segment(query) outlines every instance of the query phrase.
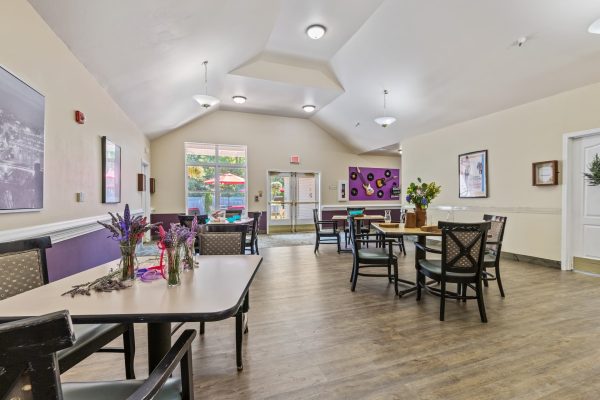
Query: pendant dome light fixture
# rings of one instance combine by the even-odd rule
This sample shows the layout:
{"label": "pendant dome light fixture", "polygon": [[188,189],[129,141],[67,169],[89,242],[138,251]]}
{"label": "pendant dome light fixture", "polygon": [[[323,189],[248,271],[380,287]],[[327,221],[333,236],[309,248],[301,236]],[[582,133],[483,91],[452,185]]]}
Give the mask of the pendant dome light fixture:
{"label": "pendant dome light fixture", "polygon": [[208,95],[207,72],[207,67],[208,61],[203,62],[204,67],[204,71],[205,95],[194,95],[193,98],[205,109],[207,109],[218,104],[220,101],[218,98]]}
{"label": "pendant dome light fixture", "polygon": [[396,118],[389,116],[385,116],[386,114],[386,97],[389,92],[387,91],[389,90],[384,90],[383,93],[383,112],[384,116],[375,118],[374,121],[376,123],[382,127],[385,128],[392,124],[396,121]]}

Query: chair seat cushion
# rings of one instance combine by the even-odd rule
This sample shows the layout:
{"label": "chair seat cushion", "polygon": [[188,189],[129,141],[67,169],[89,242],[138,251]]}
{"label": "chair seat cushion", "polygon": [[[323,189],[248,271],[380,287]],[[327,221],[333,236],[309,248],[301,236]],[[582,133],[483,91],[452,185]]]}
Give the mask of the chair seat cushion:
{"label": "chair seat cushion", "polygon": [[119,337],[123,332],[125,328],[120,324],[75,324],[73,325],[76,341],[73,346],[59,351],[57,354],[58,359],[77,353],[84,346],[95,339],[106,335],[108,337],[112,336],[115,338]]}
{"label": "chair seat cushion", "polygon": [[[442,271],[441,270],[441,260],[419,260],[418,262],[420,267],[435,275],[441,276]],[[461,273],[447,272],[446,276],[456,278],[464,278],[475,277],[475,273]]]}
{"label": "chair seat cushion", "polygon": [[[64,400],[107,400],[126,399],[145,382],[142,380],[122,380],[118,381],[71,383],[63,383],[62,386]],[[178,378],[170,378],[165,383],[159,393],[153,398],[156,400],[181,399],[180,390],[181,392],[181,380]]]}
{"label": "chair seat cushion", "polygon": [[381,248],[362,248],[358,250],[358,255],[359,259],[368,260],[376,260],[387,261],[389,258],[389,250]]}

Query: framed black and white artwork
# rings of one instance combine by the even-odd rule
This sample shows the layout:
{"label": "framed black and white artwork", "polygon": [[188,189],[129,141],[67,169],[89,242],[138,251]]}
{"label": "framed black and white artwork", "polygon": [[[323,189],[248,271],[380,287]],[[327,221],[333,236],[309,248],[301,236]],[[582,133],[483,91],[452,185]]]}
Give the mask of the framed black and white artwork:
{"label": "framed black and white artwork", "polygon": [[45,143],[44,132],[45,104],[44,96],[0,66],[0,212],[34,211],[43,209],[44,191],[44,147]]}

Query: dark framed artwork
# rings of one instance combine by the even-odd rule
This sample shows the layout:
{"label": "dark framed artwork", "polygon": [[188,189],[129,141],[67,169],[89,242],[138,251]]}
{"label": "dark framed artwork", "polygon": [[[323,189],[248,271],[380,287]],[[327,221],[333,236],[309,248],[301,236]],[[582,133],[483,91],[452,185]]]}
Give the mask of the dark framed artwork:
{"label": "dark framed artwork", "polygon": [[44,96],[29,86],[11,73],[0,67],[0,212],[34,211],[43,209],[44,169],[44,126],[45,104]]}
{"label": "dark framed artwork", "polygon": [[120,203],[121,199],[121,148],[104,136],[102,139],[102,203]]}
{"label": "dark framed artwork", "polygon": [[558,160],[553,160],[549,161],[539,162],[532,163],[532,186],[547,186],[558,185]]}
{"label": "dark framed artwork", "polygon": [[488,150],[483,150],[462,154],[458,156],[459,172],[459,198],[487,198],[489,193],[488,174]]}

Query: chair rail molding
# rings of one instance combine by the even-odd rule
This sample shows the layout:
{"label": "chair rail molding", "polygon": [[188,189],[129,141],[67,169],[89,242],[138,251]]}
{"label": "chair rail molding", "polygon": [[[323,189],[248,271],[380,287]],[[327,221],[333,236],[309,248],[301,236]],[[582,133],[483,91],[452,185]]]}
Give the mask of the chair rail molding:
{"label": "chair rail molding", "polygon": [[[45,224],[0,231],[0,242],[6,242],[44,236],[50,236],[53,244],[100,230],[104,229],[97,221],[106,222],[110,221],[110,216],[106,214],[96,216]],[[132,210],[132,215],[143,215],[143,209]]]}

